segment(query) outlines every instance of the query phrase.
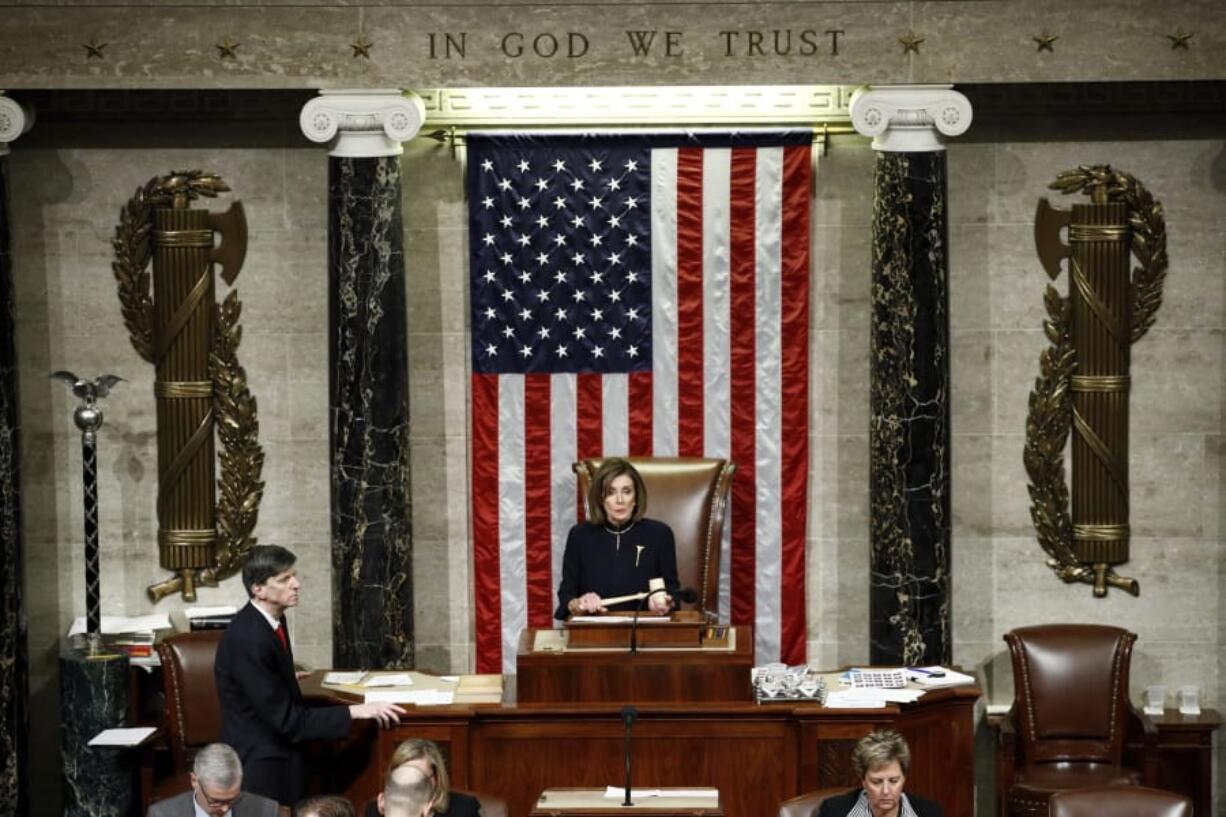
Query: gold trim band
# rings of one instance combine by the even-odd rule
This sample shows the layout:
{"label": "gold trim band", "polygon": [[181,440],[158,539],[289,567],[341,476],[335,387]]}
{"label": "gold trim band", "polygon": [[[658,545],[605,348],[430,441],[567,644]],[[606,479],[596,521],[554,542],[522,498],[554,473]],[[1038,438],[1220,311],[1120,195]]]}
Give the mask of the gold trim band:
{"label": "gold trim band", "polygon": [[1130,534],[1130,526],[1126,523],[1113,525],[1095,524],[1073,524],[1073,537],[1075,541],[1100,542],[1127,540]]}
{"label": "gold trim band", "polygon": [[1089,242],[1113,242],[1126,241],[1130,236],[1130,228],[1126,225],[1078,225],[1074,224],[1069,226],[1068,233],[1068,239],[1070,243],[1078,242],[1082,243]]}
{"label": "gold trim band", "polygon": [[214,386],[212,381],[155,381],[154,386],[155,397],[171,399],[187,399],[212,398],[214,394]]}
{"label": "gold trim band", "polygon": [[188,546],[211,545],[215,543],[217,536],[216,529],[184,529],[180,530],[160,529],[158,533],[158,542],[160,546]]}
{"label": "gold trim band", "polygon": [[1096,392],[1105,393],[1128,392],[1130,388],[1130,375],[1072,375],[1070,382],[1070,389],[1075,392]]}
{"label": "gold trim band", "polygon": [[154,247],[187,248],[195,247],[204,248],[212,248],[214,240],[213,231],[205,228],[205,230],[156,230],[152,232]]}

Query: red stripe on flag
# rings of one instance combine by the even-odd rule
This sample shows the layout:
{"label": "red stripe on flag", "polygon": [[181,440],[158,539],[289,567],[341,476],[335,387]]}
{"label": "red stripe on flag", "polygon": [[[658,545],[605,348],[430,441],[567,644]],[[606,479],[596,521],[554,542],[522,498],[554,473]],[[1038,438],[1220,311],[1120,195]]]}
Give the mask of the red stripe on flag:
{"label": "red stripe on flag", "polygon": [[756,320],[773,320],[773,316],[757,316],[755,291],[756,251],[755,193],[757,149],[733,149],[731,159],[730,202],[730,406],[731,456],[737,467],[731,490],[731,534],[730,569],[731,622],[738,625],[753,624],[755,617],[756,536],[756,448],[755,444],[756,352]]}
{"label": "red stripe on flag", "polygon": [[630,372],[628,390],[629,452],[630,456],[651,456],[653,449],[653,405],[652,372]]}
{"label": "red stripe on flag", "polygon": [[601,457],[603,446],[603,378],[601,374],[582,373],[577,376],[577,426],[576,430],[577,458]]}
{"label": "red stripe on flag", "polygon": [[810,248],[809,242],[810,146],[785,148],[783,168],[782,245],[782,390],[781,537],[781,661],[792,664],[804,662],[806,651],[805,580],[806,509],[809,456],[808,398],[809,390],[808,332],[810,287],[809,280]]}
{"label": "red stripe on flag", "polygon": [[677,309],[678,455],[683,456],[704,456],[703,288],[703,149],[683,148],[678,150],[677,165],[677,271],[676,275]]}
{"label": "red stripe on flag", "polygon": [[472,469],[471,474],[473,561],[476,625],[475,636],[478,674],[502,673],[500,561],[499,522],[498,517],[499,429],[498,374],[473,374],[471,380],[471,441]]}
{"label": "red stripe on flag", "polygon": [[524,379],[524,440],[525,452],[524,475],[525,549],[528,626],[544,628],[552,627],[551,482],[551,425],[549,421],[551,401],[551,376],[547,374],[525,374]]}
{"label": "red stripe on flag", "polygon": [[[581,459],[601,456],[603,449],[603,400],[602,391],[603,383],[602,374],[580,373],[576,379],[576,458]],[[577,517],[580,522],[586,519],[586,497],[577,495]]]}

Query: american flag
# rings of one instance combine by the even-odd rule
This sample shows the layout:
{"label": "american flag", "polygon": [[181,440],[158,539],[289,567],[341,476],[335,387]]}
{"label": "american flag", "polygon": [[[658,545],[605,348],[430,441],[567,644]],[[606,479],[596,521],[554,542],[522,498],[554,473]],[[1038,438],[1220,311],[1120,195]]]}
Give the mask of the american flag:
{"label": "american flag", "polygon": [[808,460],[808,337],[811,135],[807,132],[555,136],[472,134],[468,138],[471,304],[471,495],[477,671],[513,673],[521,629],[551,626],[566,534],[580,513],[572,462],[591,455],[721,456],[736,462],[721,568],[720,616],[735,624],[754,624],[756,661],[803,662],[805,654],[805,546]]}

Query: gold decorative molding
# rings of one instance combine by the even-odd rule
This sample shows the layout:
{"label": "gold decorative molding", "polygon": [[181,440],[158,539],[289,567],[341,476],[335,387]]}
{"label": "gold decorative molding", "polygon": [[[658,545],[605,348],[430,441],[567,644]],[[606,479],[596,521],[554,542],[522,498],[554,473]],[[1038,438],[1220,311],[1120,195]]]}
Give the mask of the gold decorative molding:
{"label": "gold decorative molding", "polygon": [[850,99],[855,87],[832,85],[788,85],[780,86],[693,86],[546,88],[542,87],[492,88],[414,89],[425,106],[426,124],[422,127],[474,127],[626,125],[627,121],[646,126],[757,125],[783,125],[846,124],[849,120]]}

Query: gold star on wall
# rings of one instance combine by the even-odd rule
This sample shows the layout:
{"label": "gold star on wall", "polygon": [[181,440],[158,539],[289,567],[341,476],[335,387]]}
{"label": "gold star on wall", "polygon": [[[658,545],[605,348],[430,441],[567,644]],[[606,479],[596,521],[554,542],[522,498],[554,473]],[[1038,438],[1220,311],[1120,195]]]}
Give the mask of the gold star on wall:
{"label": "gold star on wall", "polygon": [[353,58],[360,57],[370,59],[370,51],[374,44],[366,39],[363,33],[354,41],[349,44],[353,51]]}
{"label": "gold star on wall", "polygon": [[220,59],[236,59],[236,52],[242,43],[232,41],[228,35],[223,42],[215,45],[218,50]]}
{"label": "gold star on wall", "polygon": [[1172,50],[1180,49],[1185,50],[1189,50],[1189,41],[1194,35],[1180,29],[1175,33],[1166,35],[1171,42],[1171,46]]}
{"label": "gold star on wall", "polygon": [[1032,37],[1032,39],[1037,45],[1037,52],[1046,51],[1054,53],[1053,43],[1060,38],[1050,33],[1046,29],[1040,34]]}
{"label": "gold star on wall", "polygon": [[924,38],[917,36],[914,32],[910,31],[905,35],[898,38],[898,42],[904,46],[903,54],[914,53],[918,54],[920,44],[924,42]]}
{"label": "gold star on wall", "polygon": [[103,50],[110,44],[106,42],[100,42],[96,36],[91,38],[90,42],[81,44],[86,51],[86,59],[91,59],[95,58],[100,59],[104,58]]}

